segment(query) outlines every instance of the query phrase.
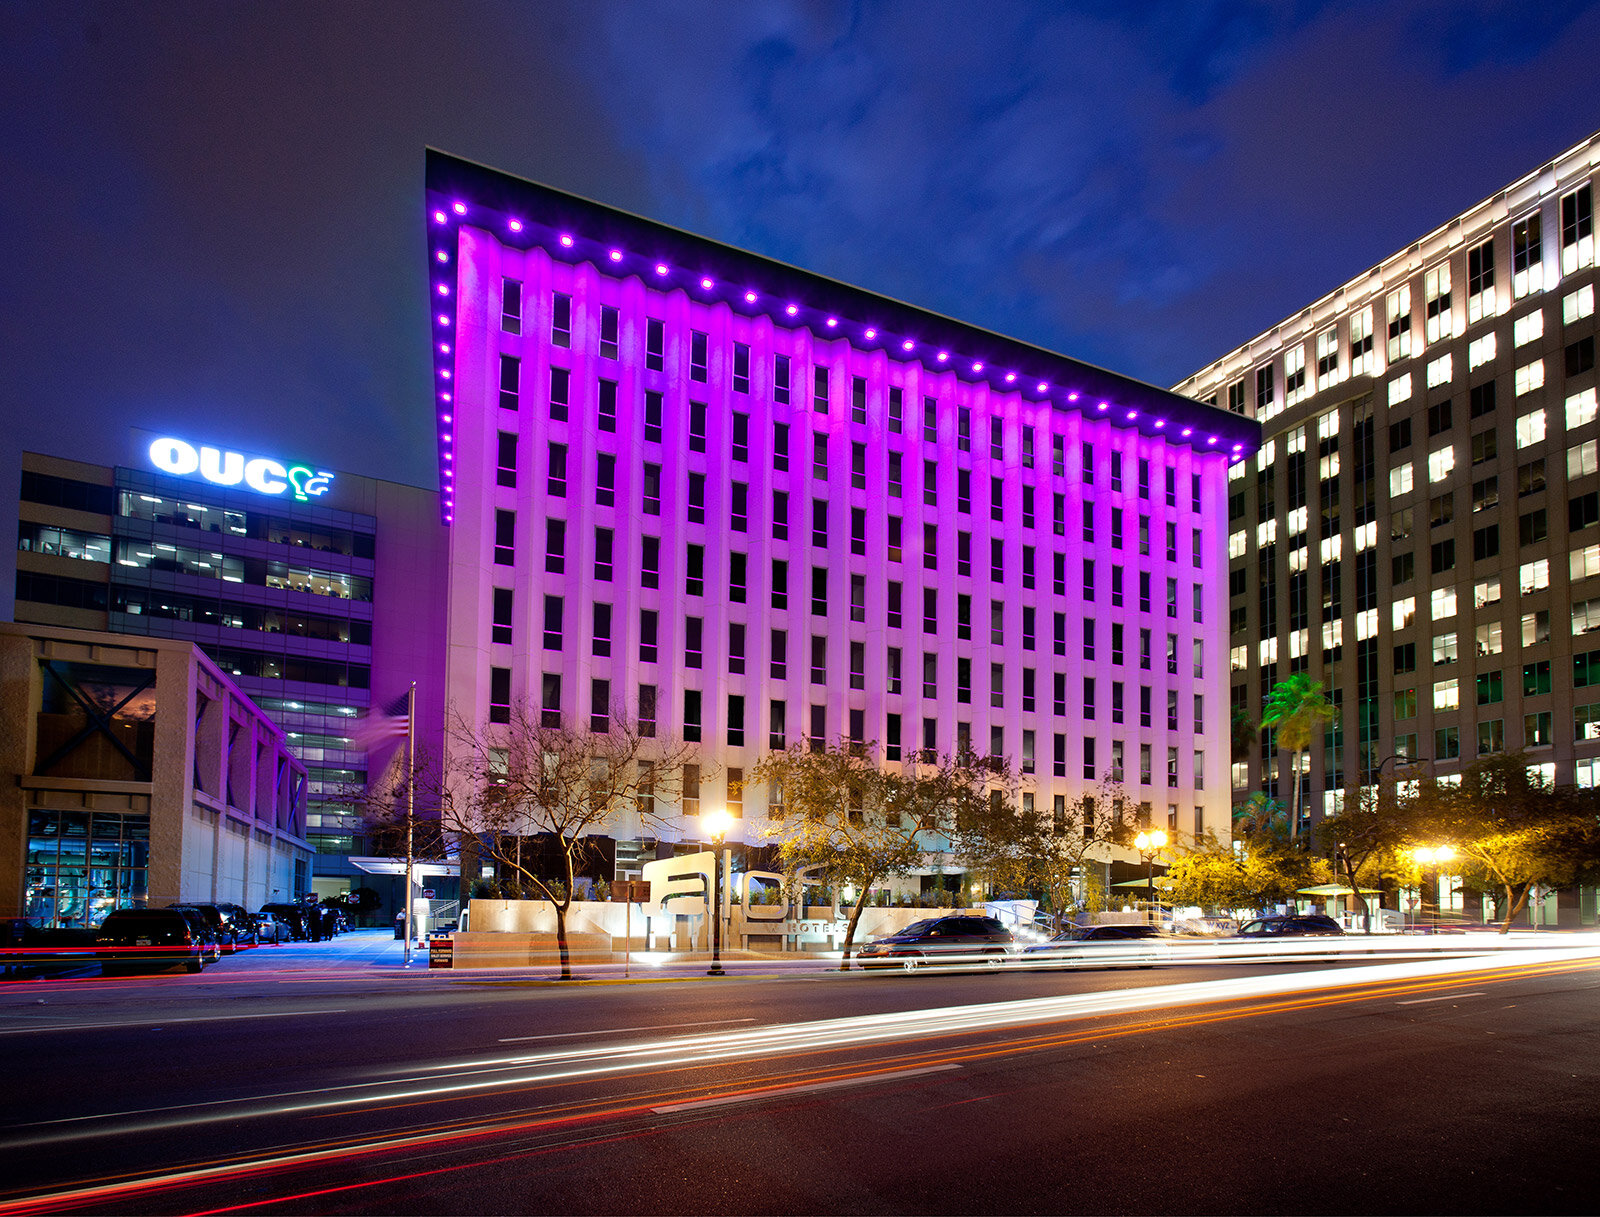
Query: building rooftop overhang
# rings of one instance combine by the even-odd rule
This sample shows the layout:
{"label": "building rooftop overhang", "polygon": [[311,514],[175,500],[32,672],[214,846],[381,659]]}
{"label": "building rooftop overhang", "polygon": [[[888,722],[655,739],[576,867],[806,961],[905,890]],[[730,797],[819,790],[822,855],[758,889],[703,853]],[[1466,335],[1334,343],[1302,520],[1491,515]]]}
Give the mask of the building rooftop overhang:
{"label": "building rooftop overhang", "polygon": [[741,316],[769,316],[776,326],[809,330],[820,339],[846,338],[859,350],[883,350],[891,359],[910,362],[1043,406],[1080,413],[1235,461],[1251,455],[1260,445],[1261,427],[1253,420],[1003,335],[429,148],[426,153],[427,253],[442,518],[449,524],[453,515],[455,362],[458,232],[464,224],[490,232],[508,248],[543,248],[552,258],[572,264],[589,263],[610,277],[634,277],[659,292],[680,291],[701,304],[722,304]]}

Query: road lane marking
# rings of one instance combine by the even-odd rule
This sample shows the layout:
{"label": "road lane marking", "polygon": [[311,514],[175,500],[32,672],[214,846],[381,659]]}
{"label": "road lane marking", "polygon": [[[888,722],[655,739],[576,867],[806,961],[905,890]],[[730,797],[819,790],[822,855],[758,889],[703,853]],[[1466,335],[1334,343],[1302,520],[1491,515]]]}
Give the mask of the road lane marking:
{"label": "road lane marking", "polygon": [[1395,1003],[1402,1006],[1414,1004],[1422,1004],[1436,1002],[1456,1000],[1462,998],[1481,996],[1485,995],[1485,990],[1472,992],[1417,999],[1411,999]]}
{"label": "road lane marking", "polygon": [[737,1018],[739,1019],[707,1020],[684,1023],[667,1024],[565,1033],[554,1033],[541,1035],[514,1037],[502,1037],[497,1041],[501,1043],[511,1043],[595,1035],[624,1034],[637,1031],[743,1023],[755,1022],[755,1018]]}
{"label": "road lane marking", "polygon": [[846,1087],[866,1085],[960,1069],[958,1064],[942,1064],[881,1074],[767,1089],[738,1094],[653,1107],[651,1111],[657,1114],[669,1114],[702,1109],[707,1109]]}
{"label": "road lane marking", "polygon": [[0,1035],[10,1035],[62,1031],[123,1028],[127,1027],[162,1026],[179,1023],[192,1023],[287,1017],[305,1017],[326,1014],[347,1013],[347,1009],[290,1011],[283,1012],[166,1018],[157,1017],[127,1022],[104,1022],[73,1024],[53,1024],[0,1030]]}

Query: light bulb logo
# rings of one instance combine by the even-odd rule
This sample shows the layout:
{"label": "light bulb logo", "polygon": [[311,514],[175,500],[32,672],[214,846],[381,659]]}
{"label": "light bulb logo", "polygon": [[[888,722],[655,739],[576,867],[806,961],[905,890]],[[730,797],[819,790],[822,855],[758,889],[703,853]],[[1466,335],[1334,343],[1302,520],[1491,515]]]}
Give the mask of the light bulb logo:
{"label": "light bulb logo", "polygon": [[334,474],[312,470],[309,466],[297,465],[290,468],[286,475],[293,489],[295,500],[303,502],[314,496],[319,496],[326,493],[330,487]]}

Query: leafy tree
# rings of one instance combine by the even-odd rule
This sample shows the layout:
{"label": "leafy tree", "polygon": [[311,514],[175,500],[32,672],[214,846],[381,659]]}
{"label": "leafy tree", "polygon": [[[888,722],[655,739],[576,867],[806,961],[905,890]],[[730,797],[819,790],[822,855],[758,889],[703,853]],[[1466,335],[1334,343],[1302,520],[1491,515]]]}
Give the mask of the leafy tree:
{"label": "leafy tree", "polygon": [[1209,832],[1176,851],[1168,867],[1166,886],[1175,904],[1194,904],[1203,908],[1263,911],[1274,905],[1291,901],[1299,890],[1326,877],[1326,867],[1322,861],[1289,844],[1282,834],[1263,830],[1230,846]]}
{"label": "leafy tree", "polygon": [[1502,933],[1508,933],[1535,885],[1566,885],[1600,862],[1600,835],[1593,792],[1552,786],[1528,771],[1525,755],[1515,752],[1480,760],[1463,771],[1458,785],[1425,782],[1401,810],[1408,839],[1412,844],[1451,845],[1466,877],[1494,886]]}
{"label": "leafy tree", "polygon": [[1318,828],[1318,849],[1334,859],[1334,866],[1352,890],[1361,912],[1365,929],[1370,933],[1372,917],[1369,903],[1362,891],[1363,884],[1372,888],[1386,875],[1395,874],[1408,839],[1407,826],[1399,813],[1392,788],[1347,787],[1341,812],[1322,821]]}
{"label": "leafy tree", "polygon": [[836,886],[848,885],[856,889],[844,942],[842,969],[848,969],[858,924],[871,890],[885,879],[920,868],[928,851],[977,831],[981,820],[992,813],[988,790],[993,779],[1003,787],[1008,777],[1002,765],[998,770],[968,754],[940,757],[931,762],[906,761],[899,773],[886,772],[877,763],[875,746],[845,741],[819,749],[803,743],[764,756],[747,776],[747,784],[765,785],[769,792],[769,819],[762,834],[777,841],[784,868],[791,872],[805,866],[822,867]]}
{"label": "leafy tree", "polygon": [[1300,765],[1304,753],[1321,727],[1336,717],[1336,711],[1323,693],[1321,682],[1314,681],[1305,673],[1296,673],[1274,686],[1263,708],[1261,729],[1274,731],[1278,747],[1292,754],[1291,772],[1293,783],[1292,812],[1289,835],[1292,840],[1297,836],[1301,813]]}
{"label": "leafy tree", "polygon": [[1129,801],[1122,786],[1107,777],[1096,792],[1067,807],[1059,822],[1052,807],[1036,806],[1031,817],[1018,813],[1016,839],[1008,850],[1004,866],[999,872],[1007,886],[1037,892],[1059,931],[1073,910],[1104,894],[1092,872],[1093,863],[1107,859],[1113,846],[1129,846],[1135,835],[1136,805]]}
{"label": "leafy tree", "polygon": [[[448,831],[470,841],[527,890],[554,907],[562,980],[572,977],[566,922],[575,889],[574,877],[592,835],[621,825],[632,831],[664,828],[677,818],[685,766],[694,762],[699,750],[681,741],[646,737],[620,708],[610,715],[607,731],[581,730],[546,724],[540,707],[518,701],[511,706],[509,723],[477,726],[457,717],[447,733],[444,762],[424,768],[417,776],[419,803],[436,811],[438,822]],[[559,860],[556,875],[541,873],[538,851],[521,849],[523,837],[544,835]]]}

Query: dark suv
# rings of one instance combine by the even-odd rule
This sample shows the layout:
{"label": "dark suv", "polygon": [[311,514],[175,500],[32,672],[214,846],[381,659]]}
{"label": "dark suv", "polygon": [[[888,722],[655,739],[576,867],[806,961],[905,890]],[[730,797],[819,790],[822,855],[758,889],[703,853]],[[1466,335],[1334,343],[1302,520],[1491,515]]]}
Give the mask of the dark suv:
{"label": "dark suv", "polygon": [[980,963],[997,968],[1012,952],[1013,934],[994,917],[954,915],[927,919],[913,923],[900,931],[865,944],[857,953],[857,962],[863,969],[897,967],[910,972],[928,963],[969,964]]}
{"label": "dark suv", "polygon": [[1329,936],[1344,935],[1344,929],[1332,918],[1321,914],[1307,914],[1269,917],[1251,920],[1240,926],[1238,935],[1248,937]]}
{"label": "dark suv", "polygon": [[212,948],[205,930],[195,914],[179,908],[158,909],[116,909],[107,915],[96,933],[96,953],[100,960],[103,974],[108,976],[139,970],[166,968],[181,964],[191,973],[200,973],[209,960]]}

